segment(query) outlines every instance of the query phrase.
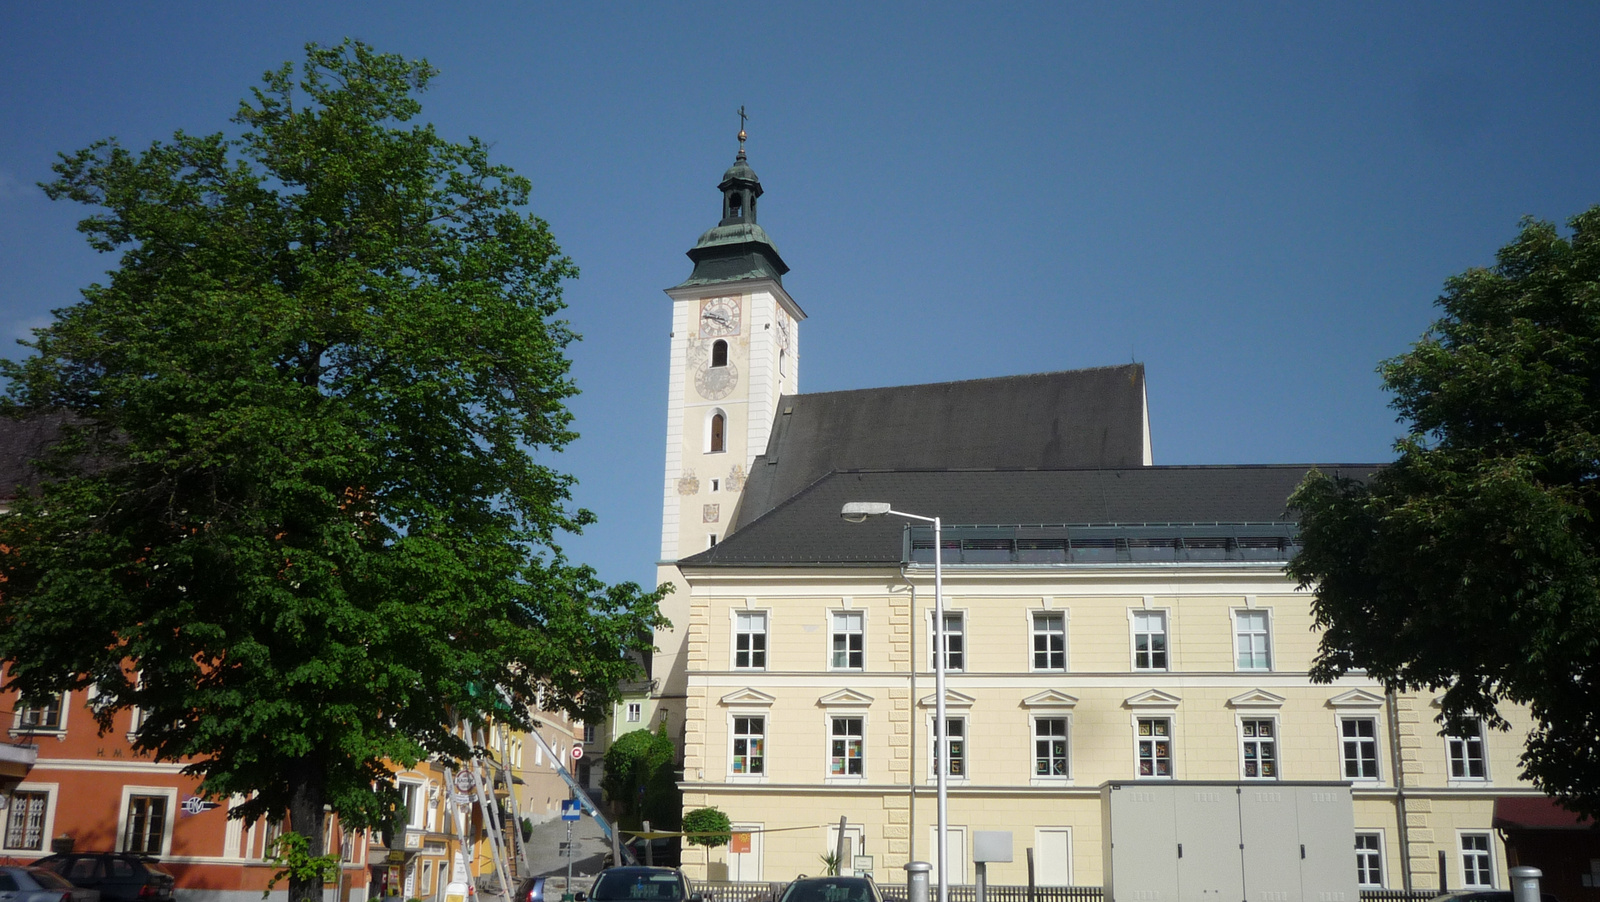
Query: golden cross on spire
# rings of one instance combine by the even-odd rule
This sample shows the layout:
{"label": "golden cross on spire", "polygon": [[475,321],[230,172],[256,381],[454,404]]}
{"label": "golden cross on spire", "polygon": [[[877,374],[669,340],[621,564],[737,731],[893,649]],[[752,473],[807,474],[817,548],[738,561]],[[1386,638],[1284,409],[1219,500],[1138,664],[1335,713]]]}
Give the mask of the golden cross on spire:
{"label": "golden cross on spire", "polygon": [[739,153],[742,157],[745,152],[744,144],[747,138],[745,129],[745,125],[747,118],[745,108],[742,104],[738,112],[741,123],[738,139],[740,143]]}

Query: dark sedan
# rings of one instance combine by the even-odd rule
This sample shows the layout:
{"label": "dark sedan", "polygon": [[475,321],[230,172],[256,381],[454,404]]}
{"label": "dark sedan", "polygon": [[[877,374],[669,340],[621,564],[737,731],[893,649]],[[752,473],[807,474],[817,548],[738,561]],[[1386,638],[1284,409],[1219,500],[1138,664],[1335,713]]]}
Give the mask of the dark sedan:
{"label": "dark sedan", "polygon": [[102,902],[173,902],[174,877],[154,859],[131,853],[75,852],[52,855],[38,860],[35,866],[52,871],[74,886],[98,890]]}

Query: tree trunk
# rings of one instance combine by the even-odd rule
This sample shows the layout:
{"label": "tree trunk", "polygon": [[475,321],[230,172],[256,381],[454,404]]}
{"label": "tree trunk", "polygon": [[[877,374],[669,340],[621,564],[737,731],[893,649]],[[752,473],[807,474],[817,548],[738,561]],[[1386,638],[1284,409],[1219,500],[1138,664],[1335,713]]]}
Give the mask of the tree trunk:
{"label": "tree trunk", "polygon": [[[326,776],[319,764],[310,758],[302,758],[291,767],[289,777],[291,789],[290,798],[289,823],[292,831],[306,838],[306,853],[313,857],[322,855],[324,843]],[[307,878],[291,874],[288,883],[288,902],[323,902],[323,880],[319,877]]]}

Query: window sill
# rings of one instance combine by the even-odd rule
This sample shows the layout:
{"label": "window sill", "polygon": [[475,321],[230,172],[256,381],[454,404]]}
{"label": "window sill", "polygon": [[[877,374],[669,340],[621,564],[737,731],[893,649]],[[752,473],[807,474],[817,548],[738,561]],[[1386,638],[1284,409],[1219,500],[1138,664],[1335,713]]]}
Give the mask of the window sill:
{"label": "window sill", "polygon": [[1066,788],[1074,785],[1072,778],[1069,776],[1033,776],[1030,780],[1030,785],[1034,787],[1053,788]]}
{"label": "window sill", "polygon": [[825,777],[825,785],[864,785],[868,782],[865,775],[852,775],[844,776],[830,775]]}
{"label": "window sill", "polygon": [[764,774],[737,774],[731,773],[726,776],[726,782],[735,783],[763,784],[768,782],[768,777]]}
{"label": "window sill", "polygon": [[34,737],[53,737],[60,742],[65,740],[66,731],[58,728],[27,728],[20,727],[9,730],[10,739],[17,740]]}

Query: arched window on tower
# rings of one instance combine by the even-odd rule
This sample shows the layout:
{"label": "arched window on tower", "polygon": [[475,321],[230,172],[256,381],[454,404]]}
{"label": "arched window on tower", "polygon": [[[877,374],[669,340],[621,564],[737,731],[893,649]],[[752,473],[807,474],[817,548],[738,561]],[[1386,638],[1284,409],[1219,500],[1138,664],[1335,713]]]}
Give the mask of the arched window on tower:
{"label": "arched window on tower", "polygon": [[786,375],[786,351],[783,349],[779,349],[778,366],[779,375],[782,376]]}
{"label": "arched window on tower", "polygon": [[729,218],[742,218],[742,202],[741,195],[737,193],[729,194]]}
{"label": "arched window on tower", "polygon": [[720,410],[713,413],[709,426],[708,445],[707,449],[709,453],[720,453],[725,451],[726,418],[724,413]]}
{"label": "arched window on tower", "polygon": [[711,367],[724,367],[728,365],[728,346],[726,341],[719,339],[713,343],[711,354]]}

